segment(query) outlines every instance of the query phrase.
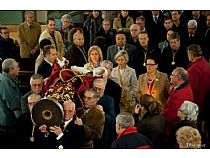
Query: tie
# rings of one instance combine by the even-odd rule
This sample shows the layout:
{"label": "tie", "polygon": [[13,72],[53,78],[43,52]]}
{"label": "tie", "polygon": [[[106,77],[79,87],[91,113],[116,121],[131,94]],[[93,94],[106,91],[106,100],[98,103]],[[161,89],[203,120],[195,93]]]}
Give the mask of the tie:
{"label": "tie", "polygon": [[157,24],[158,17],[156,15],[154,18],[155,23]]}
{"label": "tie", "polygon": [[121,48],[120,46],[119,50],[123,50],[122,46]]}
{"label": "tie", "polygon": [[29,28],[32,29],[32,25],[29,25]]}

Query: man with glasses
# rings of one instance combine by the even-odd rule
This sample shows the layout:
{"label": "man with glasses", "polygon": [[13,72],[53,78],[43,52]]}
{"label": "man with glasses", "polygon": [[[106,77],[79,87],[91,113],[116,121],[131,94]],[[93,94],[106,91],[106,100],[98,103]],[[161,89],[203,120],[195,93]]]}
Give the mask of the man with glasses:
{"label": "man with glasses", "polygon": [[31,76],[30,81],[31,91],[30,91],[24,95],[21,99],[21,108],[23,112],[25,112],[29,110],[27,105],[28,103],[28,102],[27,98],[32,94],[38,94],[42,96],[43,87],[44,81],[43,76],[39,74],[35,74]]}
{"label": "man with glasses", "polygon": [[171,132],[171,129],[173,124],[178,121],[177,114],[178,110],[184,101],[188,100],[189,101],[193,101],[193,95],[192,90],[189,83],[188,78],[189,78],[188,75],[187,71],[183,68],[181,67],[176,67],[178,68],[174,69],[170,76],[171,90],[170,95],[164,107],[164,116],[166,120],[165,129],[165,133],[167,138]]}
{"label": "man with glasses", "polygon": [[1,27],[0,30],[0,57],[2,60],[3,61],[8,58],[12,58],[16,60],[16,61],[20,63],[21,58],[20,56],[20,52],[18,48],[15,44],[12,38],[10,38],[9,33],[9,29],[6,27]]}
{"label": "man with glasses", "polygon": [[97,141],[101,139],[103,132],[104,128],[105,118],[103,110],[103,108],[101,105],[97,105],[97,103],[99,96],[96,90],[92,88],[88,88],[90,89],[85,90],[83,98],[84,106],[85,112],[84,110],[84,115],[82,119],[79,118],[78,117],[76,121],[78,125],[82,125],[84,126],[85,134],[84,139],[82,144],[82,148],[94,148],[94,141]]}

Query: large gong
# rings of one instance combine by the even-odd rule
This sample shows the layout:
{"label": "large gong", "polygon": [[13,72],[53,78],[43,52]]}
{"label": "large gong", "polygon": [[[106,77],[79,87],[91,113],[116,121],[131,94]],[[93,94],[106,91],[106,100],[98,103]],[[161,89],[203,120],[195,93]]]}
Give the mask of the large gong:
{"label": "large gong", "polygon": [[32,110],[32,118],[34,122],[38,127],[45,124],[46,125],[49,127],[54,125],[58,126],[62,123],[64,114],[62,106],[60,103],[51,99],[46,98],[42,98],[44,99],[39,100],[34,106]]}

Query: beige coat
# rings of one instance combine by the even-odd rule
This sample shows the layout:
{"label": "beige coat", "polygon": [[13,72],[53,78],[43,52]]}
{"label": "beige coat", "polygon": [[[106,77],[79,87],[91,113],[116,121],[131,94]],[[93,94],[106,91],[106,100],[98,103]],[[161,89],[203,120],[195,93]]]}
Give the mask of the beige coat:
{"label": "beige coat", "polygon": [[122,89],[120,105],[121,112],[124,111],[130,112],[132,113],[134,112],[135,104],[136,104],[135,99],[135,95],[137,84],[137,79],[136,74],[134,69],[129,67],[130,66],[126,66],[124,73],[123,72],[122,77],[119,72],[119,68],[118,66],[114,68],[113,69],[111,76],[117,79],[119,84],[120,85]]}
{"label": "beige coat", "polygon": [[123,28],[121,22],[120,13],[117,18],[114,19],[113,25],[113,29],[117,30],[117,32],[121,30],[120,29],[122,29],[122,31],[126,33],[130,33],[130,27],[134,22],[132,17],[128,16],[126,22],[126,28]]}
{"label": "beige coat", "polygon": [[[169,82],[168,77],[166,73],[164,73],[157,71],[156,79],[155,79],[153,88],[151,94],[152,92],[152,96],[157,100],[161,101],[161,102],[164,106],[167,99],[169,86]],[[140,75],[138,79],[137,86],[136,96],[139,101],[140,97],[140,96],[148,93],[147,77],[147,73]]]}
{"label": "beige coat", "polygon": [[30,56],[31,50],[34,49],[39,50],[39,39],[41,32],[41,27],[39,23],[34,22],[31,29],[29,28],[26,22],[20,24],[17,31],[18,42],[20,47],[20,53],[22,58],[29,58]]}
{"label": "beige coat", "polygon": [[[64,55],[65,46],[63,42],[62,36],[61,36],[60,32],[56,31],[54,31],[55,39],[58,51],[58,57],[61,61],[62,59],[62,58],[65,54]],[[39,42],[44,39],[49,39],[54,46],[55,46],[55,43],[52,37],[49,33],[47,29],[45,29],[42,33],[39,39]]]}

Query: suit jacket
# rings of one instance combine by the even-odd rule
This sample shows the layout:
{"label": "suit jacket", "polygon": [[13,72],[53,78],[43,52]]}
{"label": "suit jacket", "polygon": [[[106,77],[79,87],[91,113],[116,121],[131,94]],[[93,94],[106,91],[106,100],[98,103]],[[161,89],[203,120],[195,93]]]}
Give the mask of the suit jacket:
{"label": "suit jacket", "polygon": [[[164,73],[157,71],[156,78],[153,85],[152,92],[151,92],[153,97],[157,100],[162,101],[160,102],[164,105],[166,101],[168,95],[169,83],[168,77],[166,73]],[[138,100],[140,100],[140,96],[148,93],[147,74],[147,73],[140,75],[138,79],[137,85],[137,89],[136,94]]]}
{"label": "suit jacket", "polygon": [[39,38],[41,34],[41,27],[39,23],[34,22],[31,29],[29,28],[26,22],[23,23],[19,25],[17,33],[18,37],[18,42],[20,46],[20,51],[22,59],[23,58],[28,58],[30,57],[30,53],[32,49],[37,49],[35,50],[39,51]]}
{"label": "suit jacket", "polygon": [[[107,60],[110,60],[113,64],[114,67],[118,66],[117,65],[117,64],[114,58],[118,51],[118,46],[117,45],[113,45],[109,47],[108,46],[107,55]],[[127,52],[130,60],[131,53],[132,55],[134,51],[135,51],[136,47],[127,43],[125,45],[125,49]]]}
{"label": "suit jacket", "polygon": [[63,149],[77,149],[81,147],[82,141],[84,138],[84,126],[75,124],[74,122],[76,118],[75,116],[73,119],[66,127],[63,131],[63,135],[64,134],[58,141],[59,142],[57,146],[55,147],[59,147],[59,145],[61,145],[65,148]]}
{"label": "suit jacket", "polygon": [[103,113],[95,107],[93,107],[84,115],[83,119],[82,119],[85,131],[85,137],[83,141],[82,148],[93,148],[93,141],[95,141],[101,139],[103,133],[105,120],[105,117]]}
{"label": "suit jacket", "polygon": [[44,79],[45,78],[46,78],[50,76],[52,72],[52,66],[44,60],[43,61],[39,66],[37,72],[37,73],[42,75]]}
{"label": "suit jacket", "polygon": [[62,59],[61,56],[62,58],[65,54],[65,46],[63,42],[62,36],[61,36],[60,32],[56,31],[54,31],[54,33],[56,44],[55,43],[52,37],[48,31],[49,30],[45,29],[40,36],[39,41],[39,42],[44,39],[49,39],[51,41],[52,45],[53,45],[57,48],[58,54],[58,58],[61,59]]}
{"label": "suit jacket", "polygon": [[73,43],[72,43],[69,48],[68,48],[65,56],[68,61],[69,59],[69,66],[76,66],[74,65],[82,67],[88,62],[87,57],[88,59],[87,54],[83,48],[84,51],[82,53],[81,50]]}

